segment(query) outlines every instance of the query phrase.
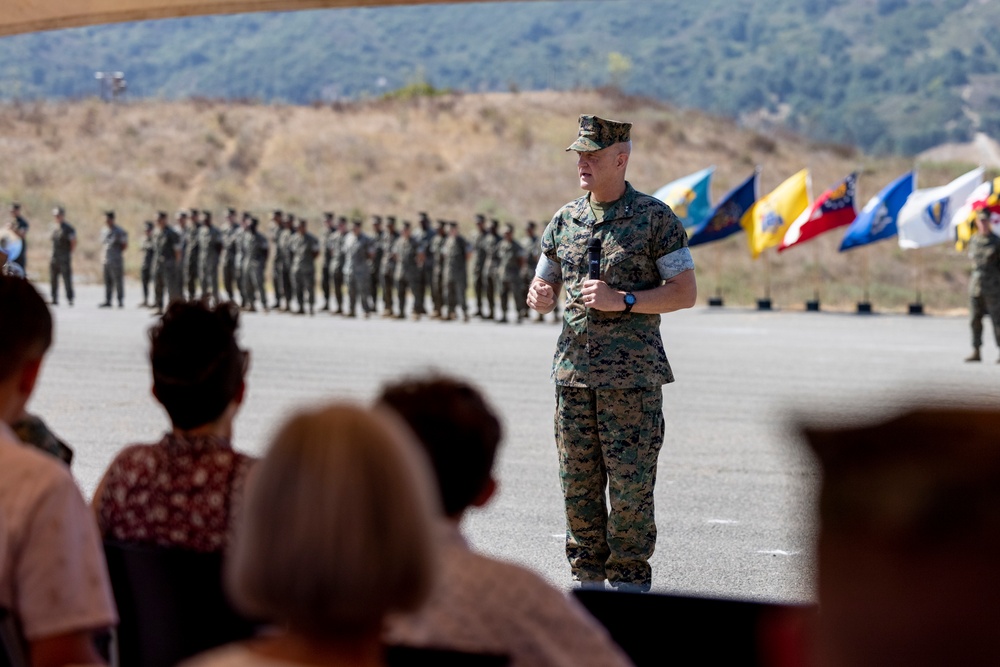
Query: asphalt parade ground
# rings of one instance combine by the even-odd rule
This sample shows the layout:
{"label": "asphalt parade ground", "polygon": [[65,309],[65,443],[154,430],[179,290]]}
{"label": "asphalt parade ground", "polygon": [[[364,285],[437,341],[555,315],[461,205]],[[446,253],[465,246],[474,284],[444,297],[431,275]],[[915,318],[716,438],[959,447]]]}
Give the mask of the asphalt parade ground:
{"label": "asphalt parade ground", "polygon": [[[1000,367],[987,322],[983,364],[963,364],[970,338],[967,317],[754,310],[700,307],[663,316],[663,338],[677,381],[664,387],[666,437],[659,461],[656,506],[659,535],[653,564],[654,590],[801,602],[812,598],[811,547],[815,531],[811,502],[818,476],[796,433],[797,420],[870,420],[917,401],[941,404],[997,403],[1000,398]],[[531,566],[558,586],[571,586],[563,552],[564,522],[552,428],[554,390],[548,375],[559,327],[552,323],[508,324],[342,318],[319,312],[315,317],[248,312],[241,320],[241,343],[252,351],[247,399],[236,420],[235,445],[242,450],[259,454],[282,419],[298,407],[333,400],[370,401],[385,382],[431,369],[463,377],[480,386],[501,415],[506,429],[499,461],[499,492],[491,504],[466,519],[470,542],[486,552]],[[151,311],[136,307],[138,285],[128,284],[126,308],[98,309],[104,289],[95,285],[79,285],[75,307],[55,306],[56,338],[30,406],[76,451],[73,473],[88,498],[114,453],[127,443],[156,441],[169,424],[152,397],[147,355]]]}

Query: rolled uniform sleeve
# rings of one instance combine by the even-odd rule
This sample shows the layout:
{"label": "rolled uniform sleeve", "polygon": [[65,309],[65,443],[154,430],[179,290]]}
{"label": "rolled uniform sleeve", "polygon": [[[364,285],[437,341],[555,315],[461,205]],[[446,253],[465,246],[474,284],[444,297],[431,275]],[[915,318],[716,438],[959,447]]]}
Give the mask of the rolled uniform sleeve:
{"label": "rolled uniform sleeve", "polygon": [[682,223],[670,209],[666,208],[663,212],[658,232],[654,236],[654,246],[651,250],[652,256],[657,258],[655,263],[661,279],[668,280],[684,272],[695,268],[692,255],[688,246],[688,239]]}
{"label": "rolled uniform sleeve", "polygon": [[535,268],[535,276],[546,282],[553,284],[561,284],[563,280],[561,267],[556,251],[555,229],[556,221],[552,220],[546,227],[541,238],[541,250],[538,262]]}

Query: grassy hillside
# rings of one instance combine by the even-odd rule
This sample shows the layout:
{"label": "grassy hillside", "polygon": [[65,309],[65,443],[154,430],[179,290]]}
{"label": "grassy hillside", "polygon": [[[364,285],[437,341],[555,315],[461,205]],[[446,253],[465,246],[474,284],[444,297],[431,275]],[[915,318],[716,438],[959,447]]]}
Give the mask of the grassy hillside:
{"label": "grassy hillside", "polygon": [[942,142],[968,139],[977,128],[1000,138],[1000,42],[996,38],[1000,3],[978,0],[628,0],[564,0],[553,2],[447,4],[176,19],[78,29],[0,39],[0,99],[29,99],[96,95],[95,70],[124,70],[133,97],[175,99],[193,96],[292,103],[373,98],[423,78],[438,87],[471,92],[588,88],[613,84],[628,92],[736,118],[749,127],[786,126],[816,140],[850,143],[870,153],[915,153]]}
{"label": "grassy hillside", "polygon": [[[528,219],[546,222],[561,204],[579,195],[573,154],[563,151],[575,135],[577,114],[586,112],[634,121],[634,150],[628,178],[638,188],[650,193],[670,180],[713,164],[717,167],[713,190],[715,200],[761,165],[761,193],[766,193],[803,166],[811,168],[815,195],[854,170],[861,170],[861,202],[913,165],[900,158],[872,159],[843,146],[816,143],[788,134],[765,135],[739,127],[731,121],[608,91],[448,95],[347,104],[303,106],[235,104],[201,101],[106,104],[96,101],[0,104],[0,145],[8,159],[0,161],[0,200],[21,200],[31,221],[29,267],[36,276],[46,277],[51,206],[61,202],[78,231],[77,272],[97,280],[101,211],[113,207],[134,241],[127,267],[136,272],[141,224],[157,210],[196,206],[218,211],[228,204],[264,215],[273,207],[294,211],[317,224],[321,210],[356,216],[379,214],[414,220],[418,211],[459,222],[468,229],[477,211],[521,226]],[[771,294],[778,307],[800,308],[821,279],[823,304],[851,308],[861,298],[864,259],[870,266],[872,300],[878,310],[901,309],[914,298],[917,260],[923,265],[922,294],[929,310],[964,308],[968,261],[948,246],[903,253],[892,240],[842,254],[836,252],[842,232],[834,232],[817,241],[771,258]],[[703,299],[720,287],[729,304],[750,304],[765,291],[766,260],[749,260],[744,235],[694,249]],[[920,187],[942,184],[969,167],[962,164],[921,165]]]}

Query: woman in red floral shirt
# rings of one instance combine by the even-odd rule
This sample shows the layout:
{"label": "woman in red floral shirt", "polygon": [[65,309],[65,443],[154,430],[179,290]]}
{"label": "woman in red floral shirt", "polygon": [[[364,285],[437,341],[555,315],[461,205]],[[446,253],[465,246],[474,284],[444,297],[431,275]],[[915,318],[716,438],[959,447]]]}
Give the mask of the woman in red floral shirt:
{"label": "woman in red floral shirt", "polygon": [[244,397],[249,353],[238,346],[235,337],[240,312],[232,303],[210,308],[200,303],[175,302],[150,332],[154,397],[164,406],[173,426],[158,443],[128,446],[115,457],[99,485],[92,504],[104,539],[178,547],[205,552],[223,550],[228,543],[231,516],[235,516],[249,469],[256,460],[231,448],[232,423]]}

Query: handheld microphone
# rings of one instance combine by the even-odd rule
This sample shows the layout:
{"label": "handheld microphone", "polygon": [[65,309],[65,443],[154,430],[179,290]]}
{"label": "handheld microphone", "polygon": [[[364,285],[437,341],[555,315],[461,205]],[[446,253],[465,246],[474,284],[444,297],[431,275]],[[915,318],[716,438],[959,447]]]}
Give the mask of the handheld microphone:
{"label": "handheld microphone", "polygon": [[595,237],[590,240],[588,247],[588,258],[589,272],[588,279],[600,280],[600,264],[602,245],[601,239]]}

